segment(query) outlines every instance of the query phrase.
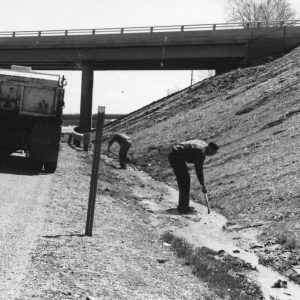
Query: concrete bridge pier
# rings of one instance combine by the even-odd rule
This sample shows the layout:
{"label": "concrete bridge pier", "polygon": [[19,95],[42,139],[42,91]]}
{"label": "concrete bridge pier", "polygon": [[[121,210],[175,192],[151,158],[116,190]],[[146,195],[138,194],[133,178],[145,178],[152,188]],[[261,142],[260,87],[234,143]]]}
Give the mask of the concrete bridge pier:
{"label": "concrete bridge pier", "polygon": [[80,121],[79,125],[80,131],[81,133],[85,132],[89,132],[91,130],[92,118],[92,103],[93,91],[94,71],[93,64],[91,61],[87,61],[82,63],[82,76],[81,93],[80,116]]}

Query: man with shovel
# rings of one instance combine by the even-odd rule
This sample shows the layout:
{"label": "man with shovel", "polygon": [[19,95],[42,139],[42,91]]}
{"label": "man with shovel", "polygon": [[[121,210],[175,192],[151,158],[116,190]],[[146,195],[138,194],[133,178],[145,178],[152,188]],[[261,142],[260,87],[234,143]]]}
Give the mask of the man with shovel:
{"label": "man with shovel", "polygon": [[207,143],[201,140],[191,140],[187,141],[181,142],[174,146],[171,152],[168,157],[170,163],[172,167],[176,177],[178,185],[179,191],[179,201],[177,209],[179,213],[191,213],[195,210],[189,206],[190,190],[190,177],[186,163],[194,163],[197,177],[202,187],[202,191],[205,195],[208,208],[208,213],[210,213],[210,209],[208,203],[207,192],[204,181],[203,166],[206,156],[211,156],[217,153],[219,148],[217,144],[211,142],[207,144]]}
{"label": "man with shovel", "polygon": [[108,147],[107,151],[109,155],[110,151],[110,147],[111,147],[113,143],[117,142],[118,143],[120,147],[119,154],[119,161],[121,169],[126,169],[127,158],[127,154],[131,146],[131,142],[132,144],[130,137],[124,134],[120,133],[116,133],[109,141],[108,143]]}

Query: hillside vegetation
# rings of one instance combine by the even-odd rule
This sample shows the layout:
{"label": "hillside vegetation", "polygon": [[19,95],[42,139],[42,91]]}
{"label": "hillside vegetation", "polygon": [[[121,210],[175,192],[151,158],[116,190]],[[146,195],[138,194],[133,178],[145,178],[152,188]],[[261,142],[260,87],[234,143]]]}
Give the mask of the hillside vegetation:
{"label": "hillside vegetation", "polygon": [[[243,227],[256,226],[262,243],[270,245],[278,243],[294,252],[288,257],[294,265],[299,259],[300,233],[299,209],[300,205],[300,85],[300,47],[285,56],[267,64],[233,71],[201,81],[186,89],[159,100],[121,119],[107,125],[104,134],[105,140],[113,132],[121,132],[131,135],[134,141],[130,152],[130,156],[134,164],[148,172],[154,177],[176,187],[176,181],[167,159],[167,155],[175,143],[185,140],[197,138],[216,142],[220,147],[218,154],[205,160],[204,174],[212,208],[227,217],[232,225]],[[192,178],[192,200],[205,203],[192,165],[190,166]],[[267,263],[273,263],[269,257]]]}

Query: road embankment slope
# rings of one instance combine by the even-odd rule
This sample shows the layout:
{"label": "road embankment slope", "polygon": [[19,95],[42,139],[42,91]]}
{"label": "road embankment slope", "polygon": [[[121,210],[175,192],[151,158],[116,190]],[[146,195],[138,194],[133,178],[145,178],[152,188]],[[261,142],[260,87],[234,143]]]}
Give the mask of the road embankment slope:
{"label": "road embankment slope", "polygon": [[[110,124],[105,127],[104,140],[113,132],[122,132],[131,135],[134,141],[130,153],[133,163],[142,168],[156,178],[176,187],[175,179],[167,159],[167,155],[173,144],[185,140],[197,138],[216,142],[220,147],[219,153],[215,156],[206,159],[204,170],[207,188],[210,196],[213,210],[229,217],[228,230],[239,230],[256,227],[261,243],[257,250],[261,256],[262,263],[275,267],[300,283],[299,274],[291,267],[299,264],[300,226],[299,218],[300,194],[299,162],[300,158],[300,80],[300,47],[280,58],[260,66],[236,70],[201,81],[186,89],[159,100]],[[204,203],[199,183],[191,165],[192,181],[192,200]]]}

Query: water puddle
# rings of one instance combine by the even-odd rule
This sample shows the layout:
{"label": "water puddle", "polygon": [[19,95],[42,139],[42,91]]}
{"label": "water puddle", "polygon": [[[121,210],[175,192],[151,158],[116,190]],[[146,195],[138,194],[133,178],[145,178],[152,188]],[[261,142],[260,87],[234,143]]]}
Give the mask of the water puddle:
{"label": "water puddle", "polygon": [[[232,256],[237,257],[257,268],[257,272],[253,273],[254,278],[260,285],[266,299],[272,299],[271,297],[282,300],[295,300],[300,298],[300,286],[292,282],[288,279],[276,272],[258,263],[258,258],[255,253],[243,250],[243,249],[235,245],[235,241],[230,233],[226,233],[222,230],[222,226],[226,224],[227,220],[223,217],[213,213],[209,217],[205,217],[198,222],[190,224],[188,227],[179,229],[174,233],[184,238],[197,247],[205,246],[216,251],[224,250],[224,251]],[[277,280],[286,281],[287,283],[287,288],[271,288]],[[242,234],[239,238],[243,239]],[[235,234],[234,238],[236,238]]]}
{"label": "water puddle", "polygon": [[[185,218],[188,226],[181,228],[174,228],[173,234],[184,238],[190,243],[198,247],[207,247],[217,252],[223,250],[230,255],[239,258],[257,268],[257,272],[253,272],[253,278],[261,286],[265,299],[294,300],[300,299],[300,286],[292,282],[288,279],[276,272],[258,263],[258,256],[247,247],[247,242],[258,244],[254,232],[240,232],[228,232],[223,230],[223,226],[228,222],[225,217],[214,212],[207,214],[207,208],[200,204],[192,202],[189,204],[195,207],[198,213],[190,215],[173,215],[172,218]],[[171,209],[176,208],[178,200],[178,191],[168,186],[161,182],[156,181],[147,174],[141,171],[135,171],[134,174],[141,180],[145,182],[145,185],[151,186],[156,190],[164,190],[163,200],[155,201],[149,197],[145,198],[141,197],[141,201],[148,211],[153,212],[156,217],[153,221],[157,223],[157,215],[164,214]],[[271,288],[279,280],[287,282],[287,288]],[[145,187],[143,192],[147,192]],[[243,245],[243,248],[237,245]]]}

